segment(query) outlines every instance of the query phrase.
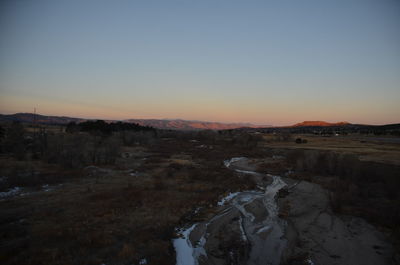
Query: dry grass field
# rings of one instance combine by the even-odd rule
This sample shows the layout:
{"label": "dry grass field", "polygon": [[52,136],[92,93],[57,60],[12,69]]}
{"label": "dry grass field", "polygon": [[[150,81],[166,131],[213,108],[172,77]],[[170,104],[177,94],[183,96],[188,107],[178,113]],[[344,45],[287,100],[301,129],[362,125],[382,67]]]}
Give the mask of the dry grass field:
{"label": "dry grass field", "polygon": [[[274,135],[265,135],[264,138],[266,141],[263,145],[266,147],[292,149],[304,149],[323,150],[344,153],[356,155],[360,160],[378,162],[396,165],[400,165],[400,138],[390,137],[361,136],[359,135],[337,136],[326,137],[315,135],[309,135],[311,134],[304,135],[298,134],[300,135],[292,135],[292,139],[289,141],[275,141]],[[298,144],[294,142],[296,138],[307,139],[307,143]]]}
{"label": "dry grass field", "polygon": [[[223,148],[208,149],[198,148],[199,144],[188,141],[167,140],[154,147],[126,147],[122,150],[127,157],[121,158],[112,166],[91,166],[79,171],[69,171],[46,191],[41,188],[44,183],[44,172],[37,177],[37,183],[23,188],[23,192],[15,196],[0,200],[0,236],[2,240],[0,247],[0,263],[8,264],[139,264],[140,260],[146,259],[149,264],[174,264],[175,254],[170,240],[176,236],[174,228],[212,210],[219,198],[229,191],[252,189],[254,184],[246,178],[240,178],[222,165],[224,160],[235,154],[235,149]],[[20,168],[22,163],[3,158],[1,162],[3,173],[13,163]],[[41,163],[33,161],[29,164],[37,171],[46,170]],[[51,172],[55,177],[57,167],[53,167],[51,171],[47,169],[47,176]],[[62,172],[62,168],[57,169]]]}

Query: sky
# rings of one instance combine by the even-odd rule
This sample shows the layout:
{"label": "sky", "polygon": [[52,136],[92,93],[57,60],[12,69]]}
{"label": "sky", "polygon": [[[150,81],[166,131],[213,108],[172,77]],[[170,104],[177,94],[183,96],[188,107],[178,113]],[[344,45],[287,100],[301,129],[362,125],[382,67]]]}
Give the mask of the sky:
{"label": "sky", "polygon": [[306,120],[342,121],[370,124],[400,123],[400,0],[338,0],[226,1],[220,0],[182,1],[122,0],[107,1],[99,0],[1,0],[0,5],[0,113],[32,112],[35,107],[40,114],[109,119],[146,118],[167,118],[227,122],[248,122],[267,125],[287,125]]}

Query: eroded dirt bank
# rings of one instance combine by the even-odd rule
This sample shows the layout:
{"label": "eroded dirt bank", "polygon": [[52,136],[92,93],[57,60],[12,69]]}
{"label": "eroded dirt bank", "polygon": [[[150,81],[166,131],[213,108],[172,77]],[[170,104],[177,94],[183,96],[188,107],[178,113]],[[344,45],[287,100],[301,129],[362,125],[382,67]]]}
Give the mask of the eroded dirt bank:
{"label": "eroded dirt bank", "polygon": [[[330,207],[328,192],[318,185],[305,181],[300,181],[291,189],[284,198],[279,198],[278,201],[281,211],[281,216],[284,216],[287,223],[287,228],[285,234],[288,241],[287,247],[282,257],[282,261],[294,264],[302,260],[307,259],[316,264],[332,265],[337,264],[361,264],[366,265],[393,264],[393,249],[382,234],[364,220],[360,218],[349,216],[338,216],[333,213]],[[289,179],[284,179],[289,183],[294,183],[294,181]]]}

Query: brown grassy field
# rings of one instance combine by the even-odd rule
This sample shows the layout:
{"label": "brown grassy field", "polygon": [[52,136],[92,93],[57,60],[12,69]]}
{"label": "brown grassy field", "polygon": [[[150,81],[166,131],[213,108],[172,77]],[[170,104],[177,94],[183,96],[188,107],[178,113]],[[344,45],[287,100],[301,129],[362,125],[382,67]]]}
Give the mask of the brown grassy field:
{"label": "brown grassy field", "polygon": [[[289,141],[276,141],[274,135],[265,135],[264,138],[266,141],[264,145],[266,147],[293,149],[303,149],[322,150],[352,154],[356,155],[361,161],[369,161],[400,165],[400,139],[392,137],[385,137],[363,136],[357,135],[324,137],[316,135],[309,135],[311,134],[304,135],[298,134],[300,135],[292,135],[291,140]],[[295,143],[296,138],[306,139],[308,143],[299,144]]]}
{"label": "brown grassy field", "polygon": [[[235,150],[227,148],[204,149],[196,147],[200,144],[186,141],[167,140],[154,147],[126,147],[122,150],[131,157],[120,158],[112,167],[90,167],[80,172],[68,172],[72,176],[66,176],[58,182],[64,181],[61,187],[45,192],[36,187],[27,189],[31,194],[15,197],[0,201],[0,234],[2,241],[0,252],[0,263],[7,264],[137,264],[145,257],[149,264],[173,264],[176,257],[170,240],[175,236],[174,228],[188,222],[197,208],[202,207],[197,216],[213,210],[220,196],[231,190],[252,189],[254,184],[246,178],[240,178],[224,167],[222,161],[235,154]],[[10,159],[2,159],[2,169],[10,167]],[[40,162],[30,162],[38,170],[46,170]],[[37,183],[43,185],[43,181]],[[22,162],[12,162],[18,164]]]}

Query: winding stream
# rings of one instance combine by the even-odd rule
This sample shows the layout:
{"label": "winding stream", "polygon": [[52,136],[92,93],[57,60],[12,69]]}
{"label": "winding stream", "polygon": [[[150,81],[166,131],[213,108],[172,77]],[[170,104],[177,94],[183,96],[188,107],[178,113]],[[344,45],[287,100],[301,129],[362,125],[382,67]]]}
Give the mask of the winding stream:
{"label": "winding stream", "polygon": [[[247,254],[245,264],[252,265],[266,264],[275,265],[279,265],[282,252],[286,245],[286,240],[283,238],[285,226],[285,222],[278,217],[278,207],[275,200],[276,193],[287,184],[278,176],[272,176],[272,183],[265,188],[265,192],[257,191],[248,191],[232,193],[221,200],[218,204],[221,208],[221,211],[207,222],[196,223],[187,228],[178,230],[182,236],[173,240],[173,244],[176,251],[177,265],[191,265],[206,264],[208,259],[206,250],[216,244],[209,243],[207,240],[215,239],[216,230],[220,227],[226,226],[226,222],[230,220],[237,220],[237,225],[243,245],[250,246],[250,250]],[[260,175],[260,173],[245,170],[235,169],[232,167],[237,161],[247,160],[243,157],[238,157],[223,161],[226,167],[243,174],[251,174]],[[232,257],[236,253],[231,253]]]}

